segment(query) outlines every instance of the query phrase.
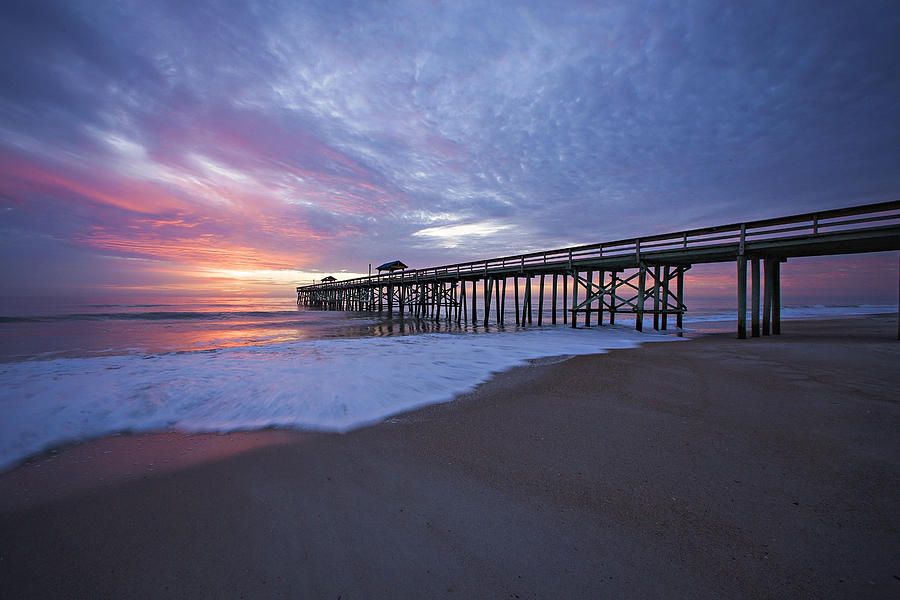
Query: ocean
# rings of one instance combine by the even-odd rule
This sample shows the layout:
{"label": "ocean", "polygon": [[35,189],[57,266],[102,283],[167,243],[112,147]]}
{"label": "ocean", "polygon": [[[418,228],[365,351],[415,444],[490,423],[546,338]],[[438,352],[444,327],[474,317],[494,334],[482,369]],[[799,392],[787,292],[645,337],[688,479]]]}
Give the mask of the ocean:
{"label": "ocean", "polygon": [[[643,334],[633,330],[633,321],[612,326],[573,329],[566,325],[545,326],[484,326],[370,313],[335,312],[305,309],[288,300],[157,303],[20,306],[0,311],[0,470],[5,470],[35,454],[59,446],[121,432],[151,431],[220,432],[278,427],[312,431],[345,432],[424,405],[448,401],[502,371],[538,358],[597,353],[651,342],[680,340],[671,333],[652,332],[649,320]],[[896,306],[784,307],[783,318],[896,312]],[[692,332],[733,330],[735,313],[716,308],[691,312],[685,323]]]}

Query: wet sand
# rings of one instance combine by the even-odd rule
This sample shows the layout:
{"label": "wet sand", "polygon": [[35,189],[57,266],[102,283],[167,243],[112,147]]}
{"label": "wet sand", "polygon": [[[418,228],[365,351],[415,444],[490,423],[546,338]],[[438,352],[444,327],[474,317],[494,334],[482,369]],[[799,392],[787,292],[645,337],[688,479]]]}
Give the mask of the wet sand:
{"label": "wet sand", "polygon": [[900,598],[900,353],[895,317],[866,317],[825,322],[785,321],[783,336],[739,341],[728,334],[513,369],[448,404],[428,407],[346,435],[304,434],[277,431],[203,436],[168,433],[111,437],[46,455],[0,477],[0,598],[189,598]]}

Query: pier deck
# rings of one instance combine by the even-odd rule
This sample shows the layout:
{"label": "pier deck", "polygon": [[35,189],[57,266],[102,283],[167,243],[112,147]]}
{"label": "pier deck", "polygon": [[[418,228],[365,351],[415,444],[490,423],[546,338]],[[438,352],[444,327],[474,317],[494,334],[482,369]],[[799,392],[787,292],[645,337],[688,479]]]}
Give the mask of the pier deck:
{"label": "pier deck", "polygon": [[673,316],[680,331],[687,308],[684,303],[684,274],[693,264],[735,262],[737,270],[738,337],[746,338],[748,262],[750,266],[751,336],[780,334],[780,264],[790,258],[900,250],[900,200],[831,210],[501,257],[296,287],[298,304],[329,310],[370,310],[408,312],[422,318],[443,318],[478,323],[478,288],[481,284],[482,323],[489,325],[493,301],[494,323],[504,324],[507,281],[512,280],[516,323],[533,323],[533,280],[537,279],[537,323],[543,325],[547,282],[550,278],[550,323],[557,323],[557,302],[561,303],[563,322],[576,326],[581,317],[584,325],[614,323],[617,313],[635,314],[635,327],[641,331],[645,315],[652,315],[654,329],[668,329],[668,316]]}

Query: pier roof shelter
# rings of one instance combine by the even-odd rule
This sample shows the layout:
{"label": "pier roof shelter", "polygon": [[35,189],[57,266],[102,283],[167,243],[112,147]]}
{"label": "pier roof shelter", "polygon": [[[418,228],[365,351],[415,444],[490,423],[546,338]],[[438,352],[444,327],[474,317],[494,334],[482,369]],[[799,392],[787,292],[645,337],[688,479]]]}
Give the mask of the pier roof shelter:
{"label": "pier roof shelter", "polygon": [[393,272],[399,270],[404,270],[409,267],[401,261],[397,260],[387,262],[375,268],[380,272],[383,271]]}
{"label": "pier roof shelter", "polygon": [[331,276],[327,276],[320,281],[324,283],[325,283],[337,281],[337,280],[335,277]]}

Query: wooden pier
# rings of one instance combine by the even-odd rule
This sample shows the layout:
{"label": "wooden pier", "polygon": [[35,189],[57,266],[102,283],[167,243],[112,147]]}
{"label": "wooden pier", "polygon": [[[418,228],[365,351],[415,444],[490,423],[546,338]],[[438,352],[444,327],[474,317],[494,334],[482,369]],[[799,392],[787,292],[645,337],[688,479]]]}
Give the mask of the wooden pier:
{"label": "wooden pier", "polygon": [[[506,318],[507,285],[511,283],[516,324],[534,324],[545,324],[545,307],[552,325],[560,312],[564,324],[589,326],[615,323],[617,314],[634,314],[636,329],[642,330],[645,317],[652,317],[654,329],[668,330],[672,318],[680,333],[687,308],[684,303],[684,275],[694,264],[735,262],[737,270],[737,337],[747,338],[748,263],[750,275],[751,337],[781,333],[781,264],[790,258],[900,250],[900,200],[826,211],[656,235],[378,275],[297,287],[297,304],[327,310],[400,312],[423,318],[502,325]],[[532,287],[538,286],[536,311]]]}

